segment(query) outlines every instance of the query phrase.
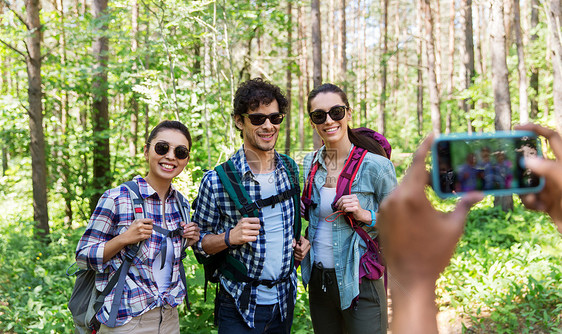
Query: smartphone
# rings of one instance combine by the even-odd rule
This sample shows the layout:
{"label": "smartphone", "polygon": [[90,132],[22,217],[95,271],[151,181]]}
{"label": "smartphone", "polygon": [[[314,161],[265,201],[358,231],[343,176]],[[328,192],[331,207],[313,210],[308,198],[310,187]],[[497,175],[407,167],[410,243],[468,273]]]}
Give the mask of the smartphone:
{"label": "smartphone", "polygon": [[481,191],[486,194],[497,195],[502,195],[531,193],[540,191],[544,185],[544,178],[539,177],[524,167],[524,157],[535,156],[542,156],[539,140],[534,132],[524,131],[513,131],[475,134],[459,133],[438,136],[432,144],[432,184],[437,195],[443,198],[462,195],[471,191]]}

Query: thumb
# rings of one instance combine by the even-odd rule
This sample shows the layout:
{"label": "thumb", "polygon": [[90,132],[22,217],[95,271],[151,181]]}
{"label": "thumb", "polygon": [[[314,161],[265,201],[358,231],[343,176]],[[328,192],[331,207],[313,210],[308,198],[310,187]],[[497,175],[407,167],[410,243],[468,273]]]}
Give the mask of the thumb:
{"label": "thumb", "polygon": [[525,167],[529,168],[533,172],[538,175],[546,177],[550,180],[554,181],[558,186],[562,186],[562,174],[560,168],[556,162],[552,160],[545,159],[533,157],[525,158]]}

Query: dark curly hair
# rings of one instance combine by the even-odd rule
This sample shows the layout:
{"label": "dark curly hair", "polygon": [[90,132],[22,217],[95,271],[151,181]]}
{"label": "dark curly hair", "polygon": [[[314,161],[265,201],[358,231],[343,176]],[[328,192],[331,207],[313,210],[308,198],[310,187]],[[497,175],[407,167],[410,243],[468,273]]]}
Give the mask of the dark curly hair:
{"label": "dark curly hair", "polygon": [[286,113],[288,109],[288,102],[280,88],[260,78],[254,78],[240,84],[235,94],[233,105],[234,107],[232,116],[240,115],[258,109],[260,105],[268,105],[275,99],[279,106],[279,111],[282,113]]}

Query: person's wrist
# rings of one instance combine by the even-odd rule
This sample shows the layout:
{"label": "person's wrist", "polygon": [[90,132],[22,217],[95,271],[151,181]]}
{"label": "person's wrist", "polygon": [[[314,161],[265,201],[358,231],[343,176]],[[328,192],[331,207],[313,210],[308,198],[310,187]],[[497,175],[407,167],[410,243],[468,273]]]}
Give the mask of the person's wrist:
{"label": "person's wrist", "polygon": [[232,228],[227,228],[225,232],[224,241],[228,249],[230,249],[234,248],[230,241],[230,233]]}

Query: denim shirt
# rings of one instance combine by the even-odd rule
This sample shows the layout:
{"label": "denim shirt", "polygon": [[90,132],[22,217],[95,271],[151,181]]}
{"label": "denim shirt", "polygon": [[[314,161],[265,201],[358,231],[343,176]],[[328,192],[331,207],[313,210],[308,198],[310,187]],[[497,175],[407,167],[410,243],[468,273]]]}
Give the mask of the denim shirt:
{"label": "denim shirt", "polygon": [[[366,250],[366,246],[361,238],[344,219],[343,216],[339,216],[332,224],[332,234],[334,263],[342,310],[349,308],[353,299],[359,294],[359,267],[360,259]],[[380,203],[397,186],[397,182],[393,164],[387,158],[371,153],[367,153],[352,184],[351,193],[357,195],[361,208],[377,211]],[[318,150],[318,154],[314,158],[314,152],[308,154],[304,160],[304,175],[308,176],[312,164],[318,162],[320,164],[312,184],[312,202],[318,205],[310,206],[309,217],[308,239],[313,242],[319,223],[320,188],[324,186],[327,175],[327,170],[323,155],[325,145]],[[301,271],[304,285],[309,283],[314,260],[314,252],[312,247],[301,264]],[[378,234],[375,228],[367,228],[367,232],[374,238]]]}

